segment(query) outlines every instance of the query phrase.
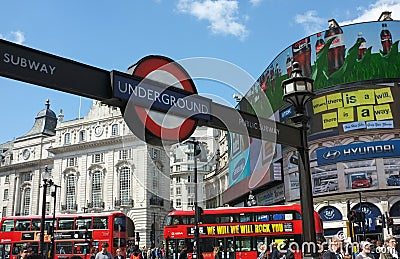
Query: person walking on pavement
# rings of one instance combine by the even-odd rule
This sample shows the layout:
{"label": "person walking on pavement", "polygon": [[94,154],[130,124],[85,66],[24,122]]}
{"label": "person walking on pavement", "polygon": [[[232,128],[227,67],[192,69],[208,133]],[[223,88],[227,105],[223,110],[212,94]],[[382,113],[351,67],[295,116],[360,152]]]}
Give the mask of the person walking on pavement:
{"label": "person walking on pavement", "polygon": [[110,252],[107,251],[109,246],[107,242],[106,242],[102,244],[102,251],[98,252],[96,255],[95,259],[113,259],[113,257]]}
{"label": "person walking on pavement", "polygon": [[363,248],[361,252],[356,256],[356,259],[374,259],[372,254],[371,253],[371,243],[366,241],[367,242],[362,243],[362,248]]}

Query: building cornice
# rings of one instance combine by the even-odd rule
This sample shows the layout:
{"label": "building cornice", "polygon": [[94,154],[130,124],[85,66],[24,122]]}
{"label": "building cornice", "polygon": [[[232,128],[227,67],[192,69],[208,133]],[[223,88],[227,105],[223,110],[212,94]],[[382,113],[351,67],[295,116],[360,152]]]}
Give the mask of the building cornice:
{"label": "building cornice", "polygon": [[33,168],[39,168],[43,167],[43,169],[45,165],[53,164],[53,158],[45,158],[43,159],[35,160],[24,162],[18,163],[2,166],[0,168],[0,173],[14,171],[14,172],[22,169]]}
{"label": "building cornice", "polygon": [[74,152],[76,151],[87,150],[92,148],[101,147],[108,147],[111,145],[120,144],[124,141],[131,141],[137,137],[134,136],[117,136],[119,137],[115,137],[104,139],[94,141],[82,142],[74,144],[60,146],[60,147],[49,148],[48,151],[56,155],[64,153]]}

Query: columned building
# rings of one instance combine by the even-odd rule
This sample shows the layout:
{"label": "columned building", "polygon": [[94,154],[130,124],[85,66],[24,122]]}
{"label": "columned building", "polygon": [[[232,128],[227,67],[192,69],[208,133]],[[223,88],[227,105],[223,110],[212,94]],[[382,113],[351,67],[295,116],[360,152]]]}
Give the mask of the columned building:
{"label": "columned building", "polygon": [[[165,217],[169,210],[169,185],[164,183],[169,183],[169,158],[164,150],[147,144],[134,136],[124,122],[119,109],[102,104],[98,101],[94,101],[92,107],[86,117],[64,122],[61,111],[58,120],[47,101],[46,108],[37,115],[34,126],[29,132],[13,141],[0,145],[1,155],[0,177],[2,198],[0,202],[2,209],[2,216],[19,215],[37,215],[41,213],[41,185],[42,181],[41,174],[47,167],[55,184],[61,187],[57,189],[56,213],[76,213],[114,211],[123,211],[128,217],[128,232],[130,238],[134,238],[134,232],[139,232],[140,238],[139,246],[151,246],[150,233],[153,224],[155,231],[155,245],[159,245],[162,241],[163,227]],[[53,203],[49,192],[47,198],[46,211],[48,215],[53,211]]]}

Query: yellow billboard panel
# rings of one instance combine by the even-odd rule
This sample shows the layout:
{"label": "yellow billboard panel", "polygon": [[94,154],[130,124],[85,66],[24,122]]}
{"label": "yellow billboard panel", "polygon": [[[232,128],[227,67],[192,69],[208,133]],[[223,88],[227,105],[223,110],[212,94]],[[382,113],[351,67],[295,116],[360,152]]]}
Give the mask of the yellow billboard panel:
{"label": "yellow billboard panel", "polygon": [[358,106],[357,109],[357,113],[358,121],[370,121],[375,119],[374,112],[374,106],[372,105],[368,105],[364,106]]}
{"label": "yellow billboard panel", "polygon": [[386,88],[375,89],[375,93],[376,99],[378,104],[389,103],[394,101],[393,98],[390,87],[386,87]]}
{"label": "yellow billboard panel", "polygon": [[358,98],[359,100],[359,92],[357,91],[350,91],[352,92],[347,92],[343,94],[343,107],[351,107],[359,105]]}
{"label": "yellow billboard panel", "polygon": [[375,93],[374,89],[369,89],[367,90],[358,90],[358,96],[357,101],[358,105],[364,105],[375,104]]}
{"label": "yellow billboard panel", "polygon": [[339,91],[339,93],[331,94],[326,96],[326,100],[328,108],[328,110],[338,108],[343,107],[343,102],[342,95]]}
{"label": "yellow billboard panel", "polygon": [[341,107],[343,108],[338,108],[338,122],[350,122],[354,121],[354,108],[352,107]]}
{"label": "yellow billboard panel", "polygon": [[314,114],[316,114],[320,112],[326,111],[327,109],[326,96],[323,96],[316,98],[312,100],[312,103]]}
{"label": "yellow billboard panel", "polygon": [[332,112],[328,113],[322,114],[322,119],[323,129],[333,128],[338,126],[337,112]]}
{"label": "yellow billboard panel", "polygon": [[388,104],[383,104],[381,105],[375,105],[374,107],[374,111],[376,119],[377,120],[382,120],[393,119],[393,118],[390,105]]}

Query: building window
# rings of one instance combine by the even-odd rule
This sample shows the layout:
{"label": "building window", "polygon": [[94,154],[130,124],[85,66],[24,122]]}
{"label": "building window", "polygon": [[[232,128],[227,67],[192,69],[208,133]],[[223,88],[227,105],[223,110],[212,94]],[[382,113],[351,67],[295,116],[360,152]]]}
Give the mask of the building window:
{"label": "building window", "polygon": [[131,193],[131,173],[130,168],[126,167],[123,167],[120,172],[120,178],[119,185],[120,183],[119,190],[119,197],[121,201],[121,205],[130,205]]}
{"label": "building window", "polygon": [[86,141],[86,132],[87,131],[83,130],[79,132],[79,141],[81,142]]}
{"label": "building window", "polygon": [[118,136],[119,134],[119,129],[118,124],[113,124],[112,127],[112,136]]}
{"label": "building window", "polygon": [[8,199],[9,191],[10,190],[6,189],[4,191],[3,200],[8,200],[9,198]]}
{"label": "building window", "polygon": [[32,176],[31,173],[26,173],[22,175],[22,181],[24,182],[28,182],[32,180]]}
{"label": "building window", "polygon": [[5,184],[9,184],[10,182],[10,178],[8,174],[5,178]]}
{"label": "building window", "polygon": [[181,195],[181,189],[182,188],[178,187],[176,189],[176,195]]}
{"label": "building window", "polygon": [[192,178],[191,175],[188,175],[187,180],[187,182],[192,182]]}
{"label": "building window", "polygon": [[31,199],[30,194],[31,196],[31,190],[30,188],[26,188],[24,192],[23,198],[23,202],[22,215],[30,215],[30,203]]}
{"label": "building window", "polygon": [[92,163],[99,163],[104,162],[104,154],[102,153],[95,153],[97,154],[93,154],[92,157]]}
{"label": "building window", "polygon": [[159,179],[158,179],[157,175],[157,171],[155,170],[153,170],[152,177],[152,184],[153,190],[157,190],[158,188]]}
{"label": "building window", "polygon": [[64,144],[70,144],[70,133],[66,133],[64,136]]}
{"label": "building window", "polygon": [[132,157],[132,149],[127,149],[123,150],[120,150],[119,153],[119,160],[124,160],[131,159]]}
{"label": "building window", "polygon": [[188,206],[193,206],[194,204],[194,198],[188,198]]}
{"label": "building window", "polygon": [[3,207],[2,210],[2,217],[6,217],[7,215],[7,207]]}
{"label": "building window", "polygon": [[181,207],[182,206],[181,199],[177,199],[176,202],[176,207]]}
{"label": "building window", "polygon": [[152,159],[159,159],[159,150],[154,148],[150,148],[150,155]]}
{"label": "building window", "polygon": [[193,153],[189,153],[188,155],[187,153],[187,160],[193,160],[194,156],[193,157]]}
{"label": "building window", "polygon": [[101,208],[102,198],[102,172],[98,170],[96,171],[94,171],[92,177],[92,201],[93,207],[99,208],[100,206]]}
{"label": "building window", "polygon": [[75,210],[76,198],[76,176],[74,175],[69,175],[66,180],[66,209],[69,210]]}
{"label": "building window", "polygon": [[67,163],[69,164],[66,166],[70,167],[77,166],[77,158],[76,157],[74,158],[68,158]]}
{"label": "building window", "polygon": [[180,165],[176,165],[176,172],[180,172],[181,170],[181,169]]}
{"label": "building window", "polygon": [[50,213],[50,202],[48,201],[46,201],[46,215],[49,215]]}
{"label": "building window", "polygon": [[181,177],[179,176],[176,177],[176,182],[179,183],[181,182]]}
{"label": "building window", "polygon": [[188,193],[190,194],[194,194],[194,187],[193,186],[189,186],[188,189]]}

